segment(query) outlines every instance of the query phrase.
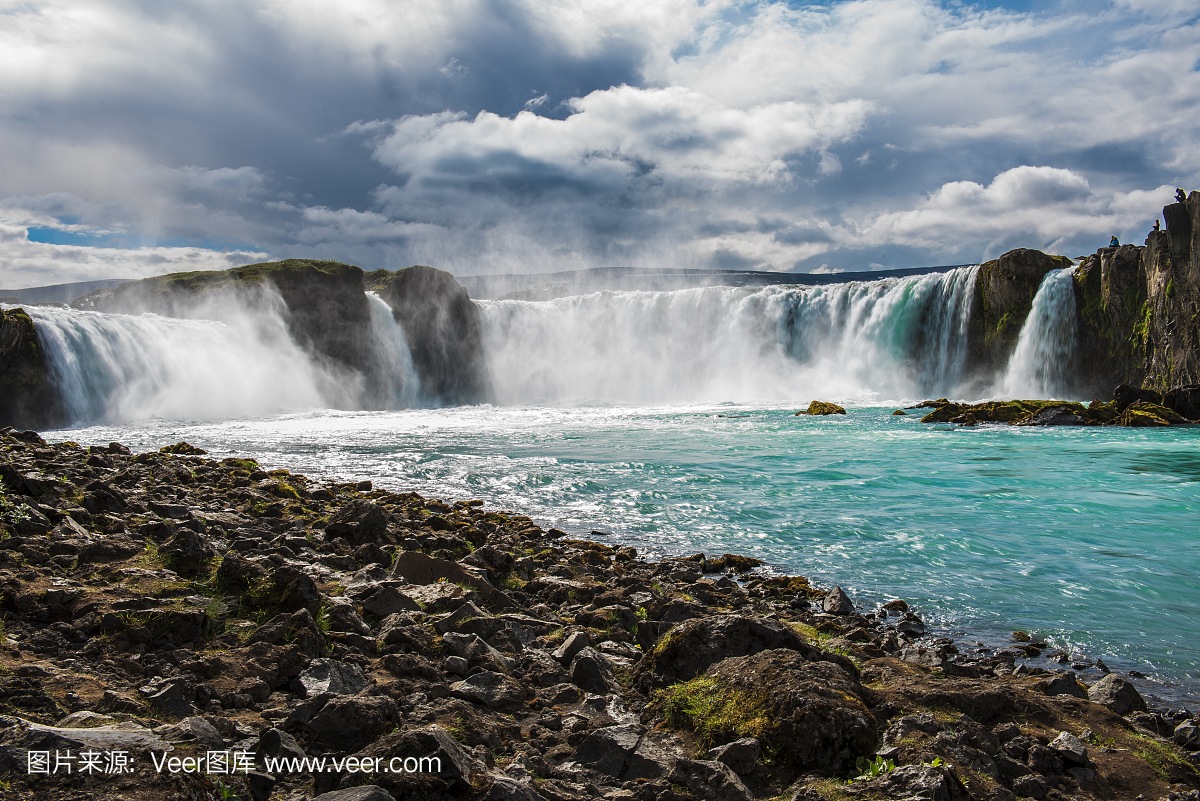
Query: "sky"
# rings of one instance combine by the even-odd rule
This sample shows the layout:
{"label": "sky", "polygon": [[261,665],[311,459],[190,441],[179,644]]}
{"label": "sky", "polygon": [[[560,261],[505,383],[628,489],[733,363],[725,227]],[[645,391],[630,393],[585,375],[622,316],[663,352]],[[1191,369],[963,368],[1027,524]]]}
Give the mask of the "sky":
{"label": "sky", "polygon": [[610,265],[824,272],[974,263],[1023,246],[1079,257],[1117,237],[1139,244],[1178,186],[1200,189],[1200,15],[1193,0],[1026,0],[1019,2],[872,0],[814,3],[749,0],[404,0],[0,0],[0,286],[10,288],[231,266],[287,257],[333,258],[369,269],[427,264],[460,274],[551,271]]}

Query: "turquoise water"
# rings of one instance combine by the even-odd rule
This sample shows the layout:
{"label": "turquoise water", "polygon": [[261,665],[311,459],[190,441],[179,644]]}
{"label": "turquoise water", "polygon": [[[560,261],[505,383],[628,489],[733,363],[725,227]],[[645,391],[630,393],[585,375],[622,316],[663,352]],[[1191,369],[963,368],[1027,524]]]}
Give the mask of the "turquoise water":
{"label": "turquoise water", "polygon": [[1071,651],[1153,675],[1152,691],[1176,701],[1200,698],[1199,536],[1200,426],[1159,430],[923,425],[916,414],[893,418],[891,406],[851,408],[846,417],[799,418],[782,406],[711,405],[658,407],[475,407],[387,412],[319,412],[251,420],[188,424],[161,421],[50,432],[48,437],[89,443],[118,440],[140,449],[185,439],[217,456],[242,455],[316,476],[374,480],[380,486],[452,499],[478,498],[581,535],[597,530],[652,553],[735,552],[758,556],[777,569],[843,585],[862,604],[903,596],[943,631],[1001,643],[1013,629],[1027,629]]}

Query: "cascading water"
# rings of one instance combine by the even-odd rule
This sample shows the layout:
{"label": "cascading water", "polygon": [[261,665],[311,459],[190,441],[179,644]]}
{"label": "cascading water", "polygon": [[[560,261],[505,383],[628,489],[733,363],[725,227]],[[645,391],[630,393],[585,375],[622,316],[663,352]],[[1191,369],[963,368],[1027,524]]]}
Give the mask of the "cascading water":
{"label": "cascading water", "polygon": [[1017,344],[997,388],[999,396],[1033,398],[1065,398],[1071,395],[1071,379],[1078,342],[1076,301],[1073,283],[1075,268],[1070,267],[1047,274],[1034,297],[1031,310],[1020,332]]}
{"label": "cascading water", "polygon": [[178,419],[211,419],[245,417],[324,406],[329,404],[324,388],[335,380],[318,369],[288,337],[279,319],[263,314],[243,318],[240,324],[207,320],[167,318],[149,314],[141,315],[106,314],[53,307],[28,307],[71,420],[77,424],[104,421],[125,421],[155,417]]}
{"label": "cascading water", "polygon": [[402,328],[396,321],[391,308],[383,299],[373,292],[368,292],[373,352],[377,374],[373,383],[378,387],[377,406],[390,409],[406,408],[418,405],[421,399],[420,378],[414,366],[408,341]]}
{"label": "cascading water", "polygon": [[664,292],[603,292],[548,301],[483,301],[485,340],[499,403],[773,401],[815,396],[854,400],[896,399],[952,392],[964,379],[967,334],[978,267],[910,278],[807,287],[726,288],[712,287]]}

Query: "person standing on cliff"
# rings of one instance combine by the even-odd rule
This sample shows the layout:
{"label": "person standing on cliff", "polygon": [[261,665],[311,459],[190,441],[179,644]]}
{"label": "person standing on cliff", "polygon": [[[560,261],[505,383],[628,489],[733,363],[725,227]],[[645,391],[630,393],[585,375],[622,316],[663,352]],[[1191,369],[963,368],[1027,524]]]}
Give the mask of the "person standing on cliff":
{"label": "person standing on cliff", "polygon": [[1157,219],[1155,219],[1153,227],[1153,231],[1155,232],[1159,232],[1161,230],[1160,225],[1160,221]]}
{"label": "person standing on cliff", "polygon": [[1109,246],[1112,247],[1119,247],[1119,241],[1116,235],[1112,235]]}
{"label": "person standing on cliff", "polygon": [[1187,197],[1185,191],[1181,188],[1177,188],[1176,193],[1176,198],[1177,202],[1182,203],[1186,202]]}

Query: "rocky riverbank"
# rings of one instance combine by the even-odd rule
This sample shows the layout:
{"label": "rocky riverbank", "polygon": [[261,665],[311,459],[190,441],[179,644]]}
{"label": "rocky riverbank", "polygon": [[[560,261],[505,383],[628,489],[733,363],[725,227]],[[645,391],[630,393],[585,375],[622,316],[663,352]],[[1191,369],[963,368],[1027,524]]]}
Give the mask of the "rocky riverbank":
{"label": "rocky riverbank", "polygon": [[960,653],[953,642],[927,635],[923,621],[901,601],[863,610],[841,591],[815,588],[802,577],[773,575],[751,559],[730,555],[643,560],[632,548],[582,541],[473,501],[450,503],[355,484],[319,483],[286,471],[264,471],[250,459],[211,460],[185,444],[137,455],[120,445],[46,444],[36,433],[0,432],[0,794],[4,799],[302,799],[679,800],[1199,798],[1200,728],[1186,712],[1151,711],[1131,683],[1088,662],[1051,670],[1027,661],[1048,648],[1019,635],[1007,648]]}

